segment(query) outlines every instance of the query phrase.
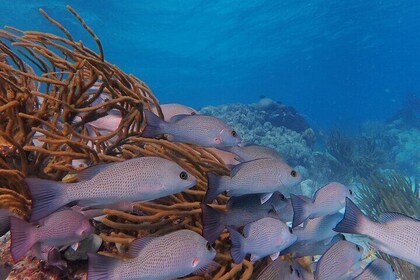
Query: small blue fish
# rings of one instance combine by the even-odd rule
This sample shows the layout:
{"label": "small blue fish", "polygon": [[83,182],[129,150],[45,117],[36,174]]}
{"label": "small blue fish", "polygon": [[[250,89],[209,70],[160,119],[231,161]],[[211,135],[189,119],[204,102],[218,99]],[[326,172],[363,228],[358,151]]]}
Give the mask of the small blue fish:
{"label": "small blue fish", "polygon": [[274,260],[278,258],[280,252],[295,242],[297,238],[292,232],[292,229],[279,220],[268,217],[246,225],[243,230],[244,236],[243,236],[233,228],[228,228],[232,242],[231,255],[234,262],[239,264],[243,260],[248,253],[251,254],[251,261],[254,262],[264,257],[269,256]]}
{"label": "small blue fish", "polygon": [[360,268],[363,252],[363,248],[360,246],[351,242],[346,241],[342,240],[344,241],[339,241],[330,247],[322,256],[317,263],[314,275],[315,280],[328,280],[347,279],[351,279],[352,275]]}
{"label": "small blue fish", "polygon": [[192,273],[201,274],[212,271],[219,266],[213,261],[216,254],[215,249],[200,235],[190,230],[179,230],[160,237],[144,237],[137,239],[130,245],[129,255],[134,258],[124,261],[99,255],[89,254],[88,280],[125,280],[140,279],[157,280],[172,279],[185,276]]}
{"label": "small blue fish", "polygon": [[280,259],[276,259],[276,260],[272,262],[264,268],[261,272],[257,277],[256,280],[298,280],[303,279],[301,275],[300,271],[286,261]]}
{"label": "small blue fish", "polygon": [[385,261],[381,259],[375,259],[367,265],[365,269],[356,277],[352,280],[396,280],[396,275],[395,271],[391,265]]}
{"label": "small blue fish", "polygon": [[94,229],[87,218],[86,218],[81,214],[72,210],[63,210],[54,213],[43,220],[41,225],[38,227],[12,216],[11,218],[11,253],[14,260],[17,261],[27,253],[37,242],[41,242],[47,245],[54,246],[61,246],[74,244],[84,239],[94,232]]}
{"label": "small blue fish", "polygon": [[316,256],[324,254],[326,250],[339,241],[346,240],[343,234],[337,234],[331,239],[318,241],[313,243],[304,241],[302,242],[296,242],[281,252],[281,255],[285,255],[291,253],[293,258],[298,258],[306,256]]}
{"label": "small blue fish", "polygon": [[172,117],[169,122],[163,120],[148,110],[144,110],[147,125],[142,134],[143,137],[155,137],[162,134],[167,135],[167,139],[174,142],[181,142],[199,145],[203,147],[220,147],[233,146],[238,144],[241,142],[241,138],[234,129],[216,117],[200,115],[177,115]]}
{"label": "small blue fish", "polygon": [[311,202],[308,202],[295,195],[292,194],[291,197],[294,213],[293,221],[292,226],[293,228],[299,225],[307,219],[312,219],[314,218],[333,214],[337,212],[345,206],[345,200],[348,196],[350,199],[353,195],[352,190],[348,188],[344,185],[336,182],[332,182],[324,186],[315,192],[314,196]]}
{"label": "small blue fish", "polygon": [[346,199],[346,208],[344,217],[333,230],[344,233],[361,234],[365,235],[371,238],[370,245],[385,253],[407,261],[417,266],[420,266],[420,221],[402,214],[390,212],[381,214],[379,218],[379,223],[372,221],[366,216],[362,212],[350,199]]}

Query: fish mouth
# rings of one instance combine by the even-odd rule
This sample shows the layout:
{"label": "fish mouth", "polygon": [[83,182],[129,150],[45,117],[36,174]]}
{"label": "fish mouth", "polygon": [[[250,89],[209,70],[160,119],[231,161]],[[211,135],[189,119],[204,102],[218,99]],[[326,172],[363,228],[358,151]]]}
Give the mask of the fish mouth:
{"label": "fish mouth", "polygon": [[192,180],[194,181],[189,182],[189,184],[187,184],[186,188],[190,188],[196,185],[197,183],[197,179]]}

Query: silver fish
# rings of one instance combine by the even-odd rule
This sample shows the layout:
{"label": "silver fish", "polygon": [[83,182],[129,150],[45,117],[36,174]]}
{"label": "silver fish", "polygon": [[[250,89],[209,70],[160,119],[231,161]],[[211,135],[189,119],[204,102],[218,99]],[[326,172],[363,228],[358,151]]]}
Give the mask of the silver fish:
{"label": "silver fish", "polygon": [[361,260],[363,253],[363,248],[360,246],[351,242],[342,240],[336,243],[327,250],[317,262],[315,271],[314,276],[315,280],[329,280],[348,279],[352,279],[353,273],[359,269],[361,264]]}
{"label": "silver fish", "polygon": [[381,259],[375,259],[367,265],[365,269],[356,277],[352,280],[396,280],[396,275],[395,271],[391,265],[385,261]]}
{"label": "silver fish", "polygon": [[117,279],[121,280],[136,279],[148,279],[150,280],[171,279],[185,276],[194,272],[201,273],[212,270],[218,266],[213,260],[217,252],[212,247],[201,235],[189,230],[180,230],[160,237],[144,237],[136,240],[130,245],[129,253],[133,258],[126,261],[123,261],[99,255],[89,254],[89,263],[88,274],[89,280],[96,280]]}
{"label": "silver fish", "polygon": [[89,221],[83,215],[72,210],[61,210],[49,216],[43,220],[41,225],[37,227],[20,219],[15,217],[11,217],[11,253],[14,260],[16,261],[25,255],[37,242],[41,242],[47,245],[54,246],[58,246],[69,245],[80,241],[92,234],[94,230]]}
{"label": "silver fish", "polygon": [[174,162],[163,158],[155,157],[141,157],[117,163],[97,165],[89,168],[83,172],[84,176],[78,177],[87,180],[76,183],[64,183],[53,181],[34,178],[27,178],[25,180],[30,189],[32,200],[32,206],[31,221],[35,221],[53,212],[59,208],[69,203],[74,202],[84,206],[91,206],[109,204],[125,201],[145,201],[155,199],[180,192],[195,185],[197,179]]}
{"label": "silver fish", "polygon": [[[177,115],[195,115],[199,113],[194,109],[190,107],[181,104],[171,103],[169,104],[160,104],[160,107],[162,111],[164,118],[165,121],[170,121],[172,117],[173,117]],[[156,115],[158,115],[157,110],[154,106],[151,111]]]}
{"label": "silver fish", "polygon": [[407,261],[417,266],[420,266],[420,221],[402,214],[390,212],[381,214],[379,218],[379,223],[372,221],[366,216],[362,212],[350,199],[347,198],[345,214],[343,220],[338,223],[334,230],[339,232],[365,235],[373,239],[368,243],[380,251]]}
{"label": "silver fish", "polygon": [[292,229],[279,220],[267,217],[246,225],[243,230],[244,236],[231,227],[228,227],[232,244],[231,252],[232,258],[235,263],[240,263],[245,257],[247,253],[251,254],[251,261],[254,262],[269,255],[274,261],[279,256],[279,252],[283,250],[292,244],[297,240],[296,236],[292,234]]}
{"label": "silver fish", "polygon": [[270,198],[273,192],[277,191],[281,192],[282,188],[289,187],[298,184],[301,180],[301,176],[297,171],[292,169],[288,164],[271,159],[259,159],[242,163],[234,167],[231,172],[230,176],[218,176],[208,172],[208,190],[204,199],[206,203],[213,201],[217,196],[219,194],[226,191],[228,196],[240,196],[248,194],[253,194],[257,193],[261,194],[261,202],[264,203]]}
{"label": "silver fish", "polygon": [[[331,239],[314,242],[308,242],[304,241],[300,242],[298,241],[281,252],[281,255],[285,255],[291,253],[293,258],[298,258],[306,256],[315,256],[324,254],[326,250],[336,243],[341,240],[346,240],[343,234],[337,234]],[[296,232],[296,229],[293,231]]]}
{"label": "silver fish", "polygon": [[291,195],[291,197],[294,213],[293,221],[292,226],[293,228],[297,226],[309,218],[310,219],[327,215],[330,215],[335,213],[345,206],[345,199],[353,197],[353,193],[351,189],[340,183],[333,182],[324,186],[315,192],[314,196],[311,202],[308,202],[302,199],[295,195]]}
{"label": "silver fish", "polygon": [[168,140],[175,142],[181,142],[199,145],[205,147],[218,147],[233,146],[239,144],[242,140],[235,130],[218,118],[210,116],[198,115],[179,115],[172,117],[169,123],[163,120],[148,110],[144,110],[146,119],[147,125],[142,134],[143,137],[155,137],[162,134],[166,134]]}
{"label": "silver fish", "polygon": [[237,160],[242,162],[254,160],[256,159],[267,158],[278,160],[284,162],[285,162],[283,158],[276,150],[269,147],[264,146],[255,144],[245,144],[247,145],[242,145],[230,147],[222,148],[223,149],[227,151],[231,152],[237,155]]}
{"label": "silver fish", "polygon": [[336,232],[332,230],[343,217],[343,214],[339,213],[334,214],[306,220],[302,228],[295,228],[294,233],[298,238],[298,242],[306,241],[314,243],[314,242],[326,240],[328,244],[336,234]]}
{"label": "silver fish", "polygon": [[264,268],[261,272],[257,277],[256,280],[296,280],[303,279],[299,270],[297,270],[294,266],[290,264],[286,261],[280,259],[276,259],[276,260],[272,262]]}
{"label": "silver fish", "polygon": [[[276,210],[281,209],[280,206],[285,198],[283,195],[277,192],[270,199],[267,203],[263,204],[260,203],[259,197],[255,196],[251,197],[245,197],[240,205],[238,202],[228,204],[227,211],[218,210],[206,204],[201,204],[203,227],[203,235],[209,242],[213,243],[220,235],[226,227],[232,227],[237,228],[266,217],[277,218]],[[277,209],[273,206],[276,205]]]}

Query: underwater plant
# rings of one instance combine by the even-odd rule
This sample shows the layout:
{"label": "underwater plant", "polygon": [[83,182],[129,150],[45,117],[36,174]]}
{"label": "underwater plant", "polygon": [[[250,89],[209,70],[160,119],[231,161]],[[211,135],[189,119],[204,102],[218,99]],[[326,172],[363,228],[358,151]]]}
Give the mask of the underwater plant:
{"label": "underwater plant", "polygon": [[[189,229],[201,234],[202,228],[200,203],[203,199],[207,185],[207,171],[225,176],[229,171],[221,159],[209,149],[190,144],[172,143],[164,139],[154,139],[139,137],[145,126],[143,110],[155,108],[159,115],[163,116],[158,101],[146,84],[139,79],[124,72],[116,66],[106,61],[100,40],[77,13],[68,5],[69,10],[90,34],[98,46],[98,52],[89,49],[81,42],[76,42],[68,30],[42,10],[44,16],[64,33],[64,37],[48,33],[20,30],[10,27],[0,31],[0,208],[4,208],[27,220],[31,210],[31,202],[29,192],[22,179],[29,176],[34,176],[53,180],[70,182],[76,180],[78,167],[73,162],[81,160],[93,165],[105,162],[114,162],[141,156],[158,156],[174,161],[197,178],[197,185],[192,189],[153,201],[133,204],[133,213],[109,209],[103,210],[107,216],[95,224],[96,230],[105,243],[101,248],[103,254],[125,259],[124,247],[136,238],[145,235],[159,235],[179,229]],[[250,278],[254,269],[258,269],[263,263],[251,264],[248,260],[236,265],[232,263],[229,251],[228,233],[224,233],[215,244],[218,253],[215,260],[222,266],[212,274],[216,279]],[[88,124],[112,112],[118,112],[122,118],[116,130],[108,133],[97,130],[89,131]],[[228,198],[219,195],[217,207],[223,209]],[[184,279],[203,279],[203,277],[193,276]]]}
{"label": "underwater plant", "polygon": [[[361,209],[372,217],[377,217],[382,213],[391,211],[401,213],[418,219],[420,214],[420,194],[419,181],[416,179],[412,180],[401,175],[395,172],[374,172],[366,179],[362,180],[362,184],[360,185],[355,193],[356,198]],[[399,259],[389,256],[382,252],[376,251],[377,256],[385,260],[392,265],[401,279],[420,279],[420,268]]]}

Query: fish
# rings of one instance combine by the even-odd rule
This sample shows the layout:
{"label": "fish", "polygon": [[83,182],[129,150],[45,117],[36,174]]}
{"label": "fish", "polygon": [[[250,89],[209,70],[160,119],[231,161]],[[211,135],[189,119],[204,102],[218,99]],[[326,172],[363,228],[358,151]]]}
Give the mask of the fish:
{"label": "fish", "polygon": [[130,244],[129,255],[134,258],[124,261],[95,254],[89,254],[88,275],[88,280],[106,280],[117,279],[121,280],[130,279],[146,279],[150,280],[171,279],[185,276],[192,273],[203,274],[213,270],[219,266],[213,261],[216,252],[209,242],[200,235],[190,230],[179,230],[163,236],[157,237],[144,237],[137,239]]}
{"label": "fish", "polygon": [[9,210],[5,209],[0,209],[0,237],[7,233],[9,231],[10,227],[10,216],[12,215]]}
{"label": "fish", "polygon": [[235,166],[241,162],[236,159],[237,156],[234,154],[230,152],[215,148],[208,148],[208,151],[212,152],[221,159],[226,166],[230,169],[231,169]]}
{"label": "fish", "polygon": [[276,259],[276,260],[272,262],[263,269],[257,277],[256,280],[297,280],[303,279],[301,274],[299,270],[297,270],[294,266],[290,264],[286,261],[280,259]]}
{"label": "fish", "polygon": [[238,144],[241,142],[241,138],[237,132],[231,127],[221,120],[213,116],[195,115],[178,115],[171,118],[169,122],[163,120],[148,110],[144,110],[147,125],[142,134],[143,137],[155,137],[159,135],[165,134],[168,140],[174,142],[180,142],[199,145],[203,147],[217,147],[233,146]]}
{"label": "fish", "polygon": [[237,155],[236,160],[243,162],[249,161],[257,159],[266,158],[278,160],[282,162],[285,162],[284,158],[280,154],[279,152],[272,148],[260,145],[254,144],[246,144],[230,147],[221,148],[227,151],[233,153]]}
{"label": "fish", "polygon": [[140,157],[116,163],[95,165],[84,170],[79,178],[80,182],[74,183],[65,183],[42,179],[34,178],[28,178],[24,179],[30,190],[32,201],[32,210],[30,221],[36,221],[48,215],[63,206],[73,202],[86,207],[91,206],[109,204],[126,201],[146,201],[155,199],[180,192],[195,185],[196,183],[196,178],[174,162],[160,157]]}
{"label": "fish", "polygon": [[25,221],[13,216],[11,218],[11,254],[15,262],[26,255],[31,248],[38,242],[41,242],[47,245],[54,246],[60,246],[74,244],[84,239],[94,232],[94,229],[90,223],[90,221],[81,214],[74,211],[65,209],[57,212],[43,219],[39,227],[33,225]]}
{"label": "fish", "polygon": [[395,271],[391,265],[385,261],[381,259],[375,259],[366,266],[362,273],[355,277],[353,280],[395,280],[397,279]]}
{"label": "fish", "polygon": [[[316,242],[298,241],[281,252],[281,255],[285,255],[291,253],[292,258],[298,258],[306,256],[316,256],[324,254],[326,250],[336,243],[341,240],[346,240],[344,235],[340,234],[336,234],[332,239],[318,241]],[[296,229],[293,231],[296,232]]]}
{"label": "fish", "polygon": [[6,280],[11,272],[13,268],[13,265],[11,263],[5,262],[7,263],[0,262],[0,280]]}
{"label": "fish", "polygon": [[291,245],[297,240],[297,236],[294,235],[292,229],[282,222],[273,218],[267,217],[246,225],[243,230],[244,236],[243,236],[235,229],[231,227],[228,227],[232,244],[231,253],[232,258],[235,263],[241,263],[247,254],[251,254],[251,263],[270,255],[271,259],[274,260],[278,258],[280,252]]}
{"label": "fish", "polygon": [[37,242],[32,246],[30,250],[29,255],[34,256],[41,260],[46,261],[47,265],[56,267],[62,270],[66,268],[67,268],[67,263],[61,258],[61,254],[59,249],[58,247],[49,245],[42,242]]}
{"label": "fish", "polygon": [[214,200],[217,196],[225,191],[228,196],[240,196],[248,194],[261,194],[261,203],[265,203],[275,191],[280,191],[284,188],[296,185],[302,180],[301,175],[287,164],[271,159],[258,159],[242,163],[234,167],[231,171],[230,176],[219,176],[212,173],[208,173],[208,189],[204,199],[207,204]]}
{"label": "fish", "polygon": [[[172,103],[168,104],[160,104],[160,107],[162,111],[164,118],[165,121],[170,121],[172,117],[176,116],[177,115],[194,115],[198,114],[198,111],[190,107],[180,104],[175,103]],[[156,107],[152,107],[152,111],[156,116],[158,113]]]}
{"label": "fish", "polygon": [[345,206],[345,200],[347,197],[352,198],[353,194],[352,190],[342,184],[336,182],[332,182],[322,187],[316,191],[313,198],[311,202],[308,202],[295,195],[291,194],[291,198],[293,207],[294,214],[293,218],[292,227],[294,228],[299,225],[307,219],[312,219],[314,218],[333,214],[337,212]]}
{"label": "fish", "polygon": [[233,207],[227,209],[227,211],[218,210],[204,203],[201,203],[203,227],[203,235],[211,244],[218,238],[225,228],[229,226],[232,227],[237,228],[266,217],[278,218],[274,208],[270,203],[261,204],[258,200],[258,204],[249,203],[247,207]]}
{"label": "fish", "polygon": [[328,249],[317,262],[314,277],[315,280],[330,280],[347,279],[351,279],[353,273],[359,269],[361,265],[361,261],[363,253],[363,248],[357,244],[347,241],[343,240],[337,242]]}
{"label": "fish", "polygon": [[334,214],[306,220],[302,228],[295,228],[294,233],[298,238],[297,242],[307,241],[313,243],[319,241],[327,240],[328,244],[336,234],[336,233],[333,229],[343,217],[343,214],[339,213]]}
{"label": "fish", "polygon": [[345,233],[360,234],[368,236],[371,240],[369,244],[378,250],[390,255],[407,261],[415,265],[420,267],[420,221],[400,213],[390,212],[382,213],[379,217],[379,222],[371,221],[350,199],[346,199],[346,208],[343,219],[338,223],[334,229],[335,231]]}
{"label": "fish", "polygon": [[302,280],[314,280],[314,276],[312,272],[309,271],[305,268],[295,259],[296,260],[292,260],[292,264],[294,269],[297,270],[302,278]]}

